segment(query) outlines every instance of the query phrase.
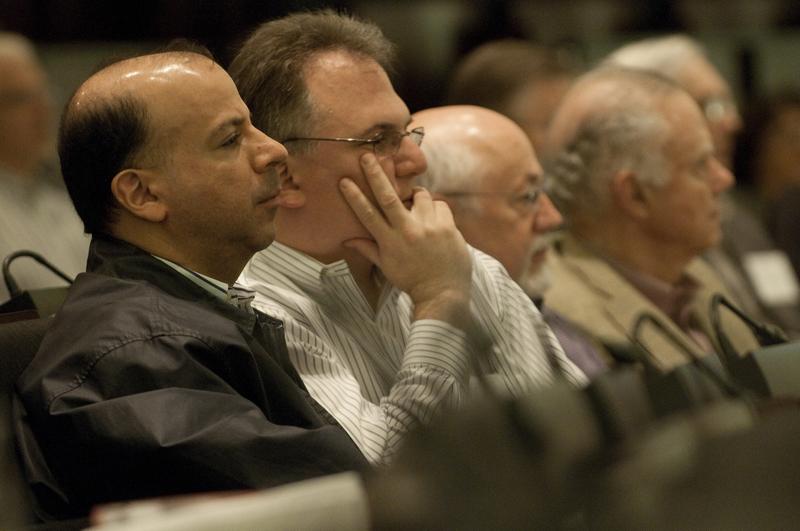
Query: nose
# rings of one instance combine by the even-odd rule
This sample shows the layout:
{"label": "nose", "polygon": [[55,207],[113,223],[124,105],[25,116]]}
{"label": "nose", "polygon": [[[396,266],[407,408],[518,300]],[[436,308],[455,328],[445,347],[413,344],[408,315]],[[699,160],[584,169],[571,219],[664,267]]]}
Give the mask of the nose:
{"label": "nose", "polygon": [[730,188],[735,182],[735,178],[732,172],[716,158],[713,158],[711,171],[710,186],[714,193],[718,194]]}
{"label": "nose", "polygon": [[561,214],[547,195],[543,193],[539,199],[539,206],[534,221],[534,231],[542,233],[554,230],[560,226],[563,222],[563,218]]}
{"label": "nose", "polygon": [[253,145],[254,147],[253,164],[257,171],[261,172],[269,166],[275,164],[285,164],[288,157],[288,153],[285,147],[258,129],[253,127],[253,132],[254,138]]}
{"label": "nose", "polygon": [[402,139],[399,150],[394,157],[395,171],[396,178],[412,178],[424,172],[427,168],[427,163],[424,154],[419,146],[408,136]]}

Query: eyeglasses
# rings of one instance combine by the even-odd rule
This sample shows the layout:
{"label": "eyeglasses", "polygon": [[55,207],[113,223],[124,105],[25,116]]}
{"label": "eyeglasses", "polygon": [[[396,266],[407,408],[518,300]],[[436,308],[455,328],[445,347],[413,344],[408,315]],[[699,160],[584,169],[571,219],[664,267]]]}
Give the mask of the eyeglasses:
{"label": "eyeglasses", "polygon": [[710,122],[719,122],[734,115],[738,116],[738,110],[736,104],[730,96],[723,95],[719,96],[712,96],[699,100],[698,102],[706,118]]}
{"label": "eyeglasses", "polygon": [[284,143],[298,141],[325,141],[355,143],[362,145],[371,145],[376,156],[393,156],[397,154],[403,139],[408,136],[417,146],[421,145],[425,132],[423,127],[417,127],[410,131],[388,130],[380,132],[373,137],[368,139],[360,138],[332,137],[295,137],[283,140]]}
{"label": "eyeglasses", "polygon": [[476,196],[480,197],[484,196],[489,197],[505,197],[516,209],[525,214],[534,214],[538,211],[540,204],[539,200],[545,192],[544,185],[530,187],[522,193],[510,195],[506,193],[498,192],[446,192],[441,194],[450,197],[471,197]]}

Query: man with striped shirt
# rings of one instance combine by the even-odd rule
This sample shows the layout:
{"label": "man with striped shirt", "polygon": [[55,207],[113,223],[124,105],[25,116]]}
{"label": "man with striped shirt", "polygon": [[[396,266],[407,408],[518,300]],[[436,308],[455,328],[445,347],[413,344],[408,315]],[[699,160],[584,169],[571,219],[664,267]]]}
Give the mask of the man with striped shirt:
{"label": "man with striped shirt", "polygon": [[[292,15],[263,25],[251,35],[230,66],[231,73],[252,113],[255,124],[288,146],[288,170],[281,180],[281,206],[276,217],[276,242],[252,259],[239,280],[257,291],[254,305],[284,320],[289,354],[312,396],[334,416],[372,463],[383,463],[394,454],[406,432],[417,423],[428,422],[444,408],[459,405],[468,389],[473,360],[481,364],[481,371],[496,373],[506,390],[517,393],[552,381],[556,370],[578,383],[584,375],[568,361],[536,309],[497,261],[467,246],[455,227],[449,208],[412,184],[412,179],[426,168],[420,146],[425,130],[413,127],[408,109],[395,92],[386,73],[391,61],[392,47],[375,26],[328,11]],[[351,207],[366,214],[356,217]]]}

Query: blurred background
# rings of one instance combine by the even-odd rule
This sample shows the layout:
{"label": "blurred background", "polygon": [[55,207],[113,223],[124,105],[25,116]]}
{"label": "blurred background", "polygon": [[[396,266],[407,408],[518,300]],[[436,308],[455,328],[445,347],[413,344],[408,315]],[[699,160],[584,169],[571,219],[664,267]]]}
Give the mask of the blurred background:
{"label": "blurred background", "polygon": [[414,110],[440,103],[453,65],[461,55],[483,42],[502,37],[518,37],[553,46],[564,47],[588,66],[607,52],[629,40],[667,32],[687,31],[707,46],[710,57],[731,84],[741,105],[778,86],[797,84],[800,70],[800,0],[431,0],[309,1],[271,0],[153,0],[124,1],[74,0],[0,0],[0,29],[22,33],[36,42],[54,86],[54,100],[59,106],[86,75],[107,58],[151,49],[175,37],[193,38],[208,46],[223,65],[227,64],[241,39],[260,22],[295,10],[328,7],[343,9],[367,17],[380,25],[390,39],[398,44],[400,63],[395,79],[398,91]]}

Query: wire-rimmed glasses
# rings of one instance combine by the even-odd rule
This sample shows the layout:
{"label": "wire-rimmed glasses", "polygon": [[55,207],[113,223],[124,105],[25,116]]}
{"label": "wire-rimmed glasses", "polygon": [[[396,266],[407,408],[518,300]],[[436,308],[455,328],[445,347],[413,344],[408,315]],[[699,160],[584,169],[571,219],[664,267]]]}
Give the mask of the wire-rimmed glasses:
{"label": "wire-rimmed glasses", "polygon": [[376,156],[393,156],[397,154],[403,139],[408,136],[417,146],[421,145],[425,133],[423,127],[418,127],[408,131],[403,131],[391,129],[379,132],[374,136],[370,138],[326,137],[294,137],[283,140],[284,143],[299,141],[325,141],[355,143],[363,145],[371,145]]}

